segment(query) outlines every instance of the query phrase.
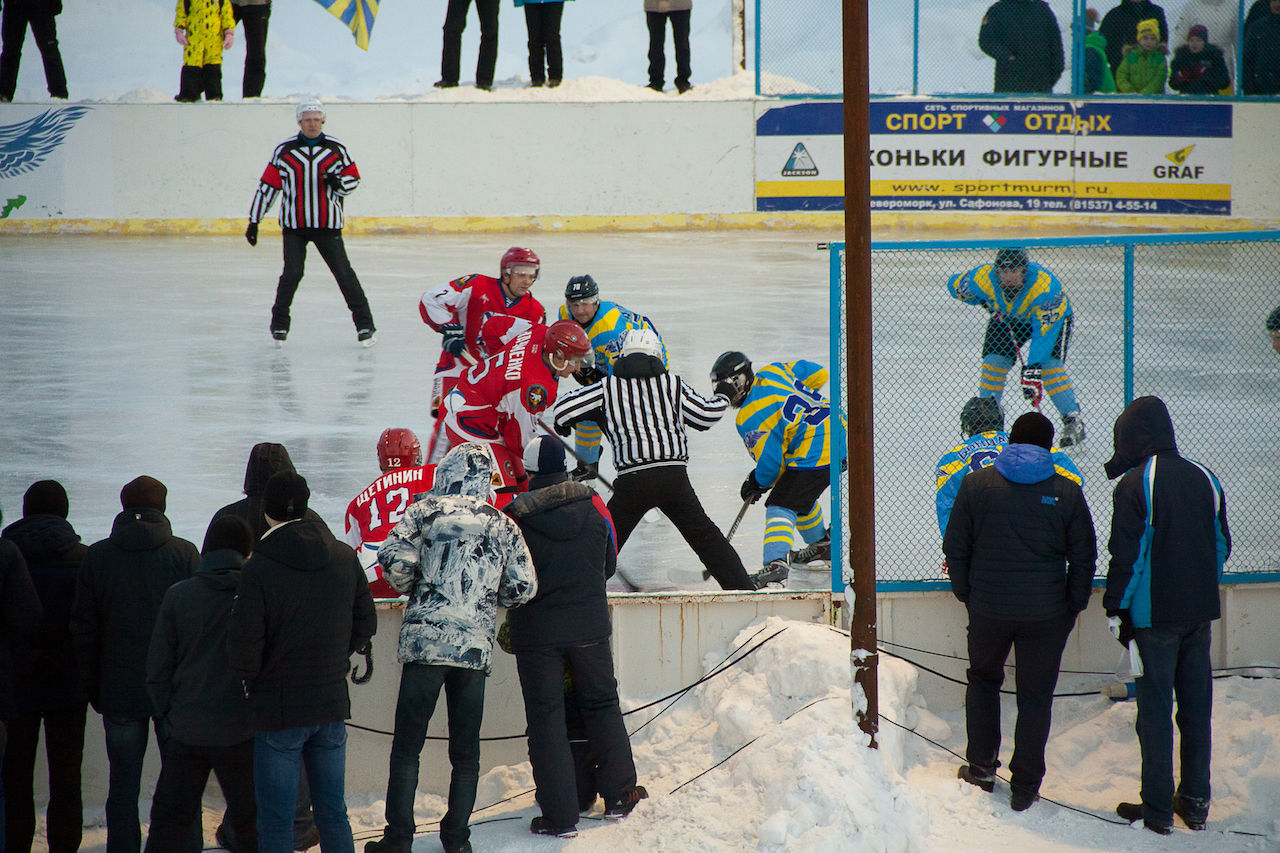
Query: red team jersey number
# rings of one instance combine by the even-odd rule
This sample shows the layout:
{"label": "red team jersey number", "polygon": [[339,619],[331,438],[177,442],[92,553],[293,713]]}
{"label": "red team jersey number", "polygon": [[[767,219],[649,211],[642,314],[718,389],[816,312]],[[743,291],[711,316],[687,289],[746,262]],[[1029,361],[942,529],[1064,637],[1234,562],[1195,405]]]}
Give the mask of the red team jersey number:
{"label": "red team jersey number", "polygon": [[403,517],[417,496],[429,490],[433,484],[435,465],[429,465],[390,471],[382,475],[350,502],[346,516],[346,535],[348,543],[356,551],[370,584],[372,596],[376,599],[399,598],[400,594],[383,578],[382,570],[377,560],[377,551],[392,529]]}

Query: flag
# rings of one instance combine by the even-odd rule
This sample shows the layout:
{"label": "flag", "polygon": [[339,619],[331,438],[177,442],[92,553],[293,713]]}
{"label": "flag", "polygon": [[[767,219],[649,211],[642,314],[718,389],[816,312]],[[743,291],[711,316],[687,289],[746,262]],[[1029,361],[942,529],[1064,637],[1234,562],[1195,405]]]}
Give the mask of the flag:
{"label": "flag", "polygon": [[379,0],[315,0],[350,29],[358,46],[367,51],[370,37],[379,5]]}

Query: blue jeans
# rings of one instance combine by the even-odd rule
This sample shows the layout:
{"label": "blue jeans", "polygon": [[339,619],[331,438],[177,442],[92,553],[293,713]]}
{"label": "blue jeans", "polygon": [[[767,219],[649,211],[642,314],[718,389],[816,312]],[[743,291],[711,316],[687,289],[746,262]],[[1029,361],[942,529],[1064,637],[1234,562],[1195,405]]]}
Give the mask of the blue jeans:
{"label": "blue jeans", "polygon": [[345,802],[345,759],[347,735],[344,721],[273,731],[256,732],[254,742],[254,779],[258,816],[259,853],[292,853],[294,816],[300,768],[304,761],[311,791],[315,820],[323,853],[354,853],[354,844]]}
{"label": "blue jeans", "polygon": [[1141,749],[1141,795],[1144,819],[1154,825],[1172,826],[1174,789],[1172,753],[1174,696],[1177,704],[1176,721],[1180,735],[1180,779],[1176,793],[1190,814],[1207,818],[1210,798],[1210,774],[1212,687],[1210,649],[1211,630],[1209,622],[1157,628],[1136,628],[1135,634],[1145,674],[1136,680],[1137,716],[1136,727]]}
{"label": "blue jeans", "polygon": [[403,664],[397,703],[387,791],[385,840],[412,842],[415,827],[413,809],[419,774],[419,762],[428,727],[442,687],[446,695],[449,735],[449,757],[452,768],[447,811],[440,824],[440,840],[447,849],[469,840],[469,821],[474,805],[479,774],[480,738],[486,678],[484,671],[441,665],[410,663]]}
{"label": "blue jeans", "polygon": [[[148,730],[154,721],[156,740],[162,752],[169,739],[169,727],[162,719],[117,717],[104,714],[102,720],[109,767],[109,785],[106,806],[107,832],[107,853],[138,853],[141,849],[141,833],[139,813],[140,786],[148,740]],[[186,844],[179,853],[195,853],[202,848],[201,825],[197,822],[192,825]]]}

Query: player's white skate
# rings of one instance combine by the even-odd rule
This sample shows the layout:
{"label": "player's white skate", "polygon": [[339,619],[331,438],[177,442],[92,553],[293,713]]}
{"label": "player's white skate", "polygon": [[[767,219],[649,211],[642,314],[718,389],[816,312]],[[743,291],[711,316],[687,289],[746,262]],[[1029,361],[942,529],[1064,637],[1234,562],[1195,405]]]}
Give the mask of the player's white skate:
{"label": "player's white skate", "polygon": [[1062,450],[1077,449],[1083,444],[1085,438],[1085,426],[1078,410],[1064,415],[1062,428],[1059,437],[1058,445]]}

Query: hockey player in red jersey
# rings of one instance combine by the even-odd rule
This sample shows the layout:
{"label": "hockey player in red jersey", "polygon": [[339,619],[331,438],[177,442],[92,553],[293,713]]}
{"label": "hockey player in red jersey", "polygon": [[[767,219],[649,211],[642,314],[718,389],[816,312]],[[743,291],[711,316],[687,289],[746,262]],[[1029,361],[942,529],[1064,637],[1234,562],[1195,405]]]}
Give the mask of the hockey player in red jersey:
{"label": "hockey player in red jersey", "polygon": [[[522,318],[532,323],[543,324],[546,320],[545,308],[529,293],[540,272],[540,259],[530,248],[511,247],[502,256],[498,278],[480,274],[466,275],[423,294],[419,307],[423,321],[442,336],[442,352],[436,366],[432,402],[432,415],[439,416],[441,402],[457,382],[459,376],[467,367],[495,354],[486,347],[482,334],[483,323],[492,316],[507,315]],[[450,446],[439,438],[438,422],[428,449],[428,461],[438,461]]]}
{"label": "hockey player in red jersey", "polygon": [[465,371],[443,401],[442,428],[450,447],[467,441],[488,444],[496,457],[505,488],[523,490],[526,478],[522,462],[523,449],[537,433],[536,426],[538,415],[555,403],[559,378],[567,377],[591,361],[592,349],[584,330],[574,321],[562,320],[549,326],[535,325],[517,335],[507,348]]}

